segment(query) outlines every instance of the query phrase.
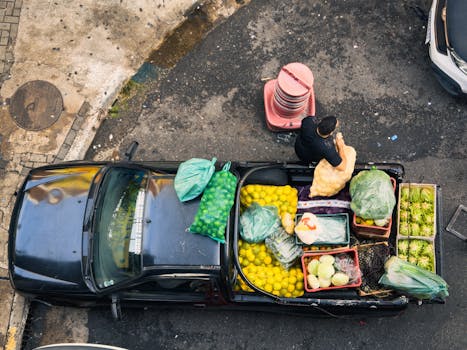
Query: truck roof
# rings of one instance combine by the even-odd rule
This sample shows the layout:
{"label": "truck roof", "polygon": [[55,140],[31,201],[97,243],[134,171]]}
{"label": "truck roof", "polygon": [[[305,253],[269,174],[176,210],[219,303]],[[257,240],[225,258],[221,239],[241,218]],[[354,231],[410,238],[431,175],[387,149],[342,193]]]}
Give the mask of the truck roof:
{"label": "truck roof", "polygon": [[177,197],[172,181],[158,187],[158,191],[148,191],[146,206],[146,217],[151,219],[144,222],[143,244],[143,267],[160,266],[207,266],[220,265],[220,258],[221,250],[220,243],[208,237],[193,233],[188,230],[193,221],[200,203],[199,198],[186,202],[181,202]]}

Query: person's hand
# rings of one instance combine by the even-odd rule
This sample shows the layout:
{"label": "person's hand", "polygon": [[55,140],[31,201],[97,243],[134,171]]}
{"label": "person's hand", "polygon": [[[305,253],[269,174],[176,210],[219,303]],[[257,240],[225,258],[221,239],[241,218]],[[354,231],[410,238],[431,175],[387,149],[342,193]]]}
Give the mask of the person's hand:
{"label": "person's hand", "polygon": [[342,133],[340,132],[339,131],[336,135],[336,146],[339,148],[343,147],[345,145]]}

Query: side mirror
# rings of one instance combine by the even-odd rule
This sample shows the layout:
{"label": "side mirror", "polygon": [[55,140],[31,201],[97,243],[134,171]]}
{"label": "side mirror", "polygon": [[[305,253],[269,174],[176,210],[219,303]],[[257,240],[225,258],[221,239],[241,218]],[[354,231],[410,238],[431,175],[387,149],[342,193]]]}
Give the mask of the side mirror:
{"label": "side mirror", "polygon": [[127,161],[131,161],[139,145],[140,144],[136,141],[133,141],[125,152],[124,154],[125,156],[125,160]]}

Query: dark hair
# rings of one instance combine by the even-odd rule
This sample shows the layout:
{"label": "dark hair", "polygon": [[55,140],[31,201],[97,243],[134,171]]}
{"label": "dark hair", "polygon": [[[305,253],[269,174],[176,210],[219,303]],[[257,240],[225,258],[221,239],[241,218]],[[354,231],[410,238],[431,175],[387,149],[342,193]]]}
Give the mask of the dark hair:
{"label": "dark hair", "polygon": [[337,124],[337,120],[336,117],[332,116],[327,116],[320,121],[318,125],[318,132],[323,136],[331,134],[335,129]]}

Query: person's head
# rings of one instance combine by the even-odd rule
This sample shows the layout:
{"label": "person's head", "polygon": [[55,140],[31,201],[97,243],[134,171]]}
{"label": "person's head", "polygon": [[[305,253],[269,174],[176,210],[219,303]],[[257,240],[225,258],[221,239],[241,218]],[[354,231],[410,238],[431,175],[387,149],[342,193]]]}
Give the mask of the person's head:
{"label": "person's head", "polygon": [[317,127],[318,132],[321,136],[326,137],[330,136],[335,130],[338,124],[337,118],[333,116],[327,116],[320,121]]}

